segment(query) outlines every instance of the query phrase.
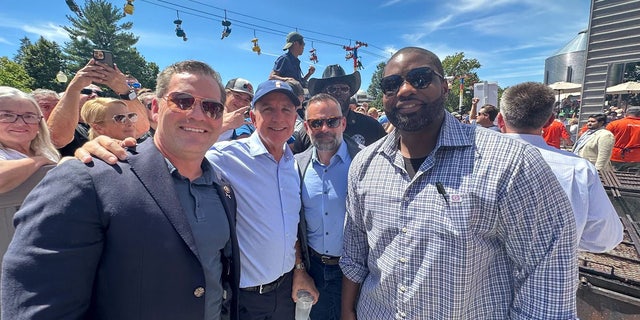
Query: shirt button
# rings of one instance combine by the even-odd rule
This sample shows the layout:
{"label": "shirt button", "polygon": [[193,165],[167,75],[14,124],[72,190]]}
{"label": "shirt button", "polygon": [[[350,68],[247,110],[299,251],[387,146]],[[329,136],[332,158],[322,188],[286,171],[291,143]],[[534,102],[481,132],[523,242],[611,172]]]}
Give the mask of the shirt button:
{"label": "shirt button", "polygon": [[329,235],[329,232],[326,232],[326,235]]}
{"label": "shirt button", "polygon": [[399,288],[401,292],[405,292],[406,291],[406,287],[404,286],[400,286]]}
{"label": "shirt button", "polygon": [[407,196],[406,196],[402,199],[405,201],[409,201],[409,197]]}
{"label": "shirt button", "polygon": [[407,233],[408,231],[409,230],[405,227],[404,227],[400,230],[404,233]]}
{"label": "shirt button", "polygon": [[328,215],[328,212],[325,212],[325,215]]}
{"label": "shirt button", "polygon": [[197,287],[194,291],[194,296],[198,298],[203,297],[205,293],[205,289],[202,287]]}
{"label": "shirt button", "polygon": [[407,261],[407,259],[403,257],[404,258],[400,258],[399,261],[402,263],[406,263]]}

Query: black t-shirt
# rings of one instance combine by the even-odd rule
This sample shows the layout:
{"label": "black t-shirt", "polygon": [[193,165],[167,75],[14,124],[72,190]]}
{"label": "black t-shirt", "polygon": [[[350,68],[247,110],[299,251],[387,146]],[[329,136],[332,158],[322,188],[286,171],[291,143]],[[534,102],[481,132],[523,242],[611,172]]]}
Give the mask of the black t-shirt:
{"label": "black t-shirt", "polygon": [[75,129],[74,134],[74,139],[70,143],[63,147],[58,150],[62,156],[74,156],[74,152],[88,141],[89,141],[88,137],[88,133],[90,126],[84,123],[78,123]]}

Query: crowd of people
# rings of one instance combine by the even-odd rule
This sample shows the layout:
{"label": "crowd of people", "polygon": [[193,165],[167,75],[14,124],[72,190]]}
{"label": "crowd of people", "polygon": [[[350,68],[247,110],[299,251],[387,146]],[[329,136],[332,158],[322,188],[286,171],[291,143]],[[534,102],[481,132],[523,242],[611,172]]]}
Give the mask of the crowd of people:
{"label": "crowd of people", "polygon": [[0,295],[2,319],[188,319],[293,320],[299,293],[306,291],[314,299],[310,319],[460,319],[471,318],[572,319],[576,318],[577,251],[606,252],[622,241],[622,225],[598,178],[598,170],[640,170],[640,107],[628,106],[625,118],[608,123],[606,114],[592,115],[574,138],[551,126],[567,129],[561,119],[556,119],[553,91],[542,84],[529,82],[512,86],[503,93],[500,109],[490,104],[478,107],[475,99],[467,122],[462,115],[445,111],[444,102],[449,90],[440,58],[426,49],[407,46],[389,58],[380,82],[383,106],[382,111],[353,99],[361,84],[360,72],[346,73],[340,65],[328,65],[320,78],[312,78],[315,67],[303,74],[297,57],[304,52],[304,37],[296,31],[289,34],[271,73],[257,87],[240,76],[223,83],[219,74],[207,63],[189,60],[170,65],[158,75],[156,89],[142,89],[134,77],[93,59],[76,73],[63,94],[40,88],[29,95],[10,87],[0,87],[0,194],[14,189],[42,165],[58,163],[62,155],[78,158],[59,163],[29,194],[14,217],[15,233],[3,259]]}

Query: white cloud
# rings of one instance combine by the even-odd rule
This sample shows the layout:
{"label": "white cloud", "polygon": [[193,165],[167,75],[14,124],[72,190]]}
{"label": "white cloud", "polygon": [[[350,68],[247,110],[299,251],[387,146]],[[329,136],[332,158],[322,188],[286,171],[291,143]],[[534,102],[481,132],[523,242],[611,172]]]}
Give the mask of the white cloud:
{"label": "white cloud", "polygon": [[0,44],[5,44],[13,46],[14,44],[2,37],[0,37]]}
{"label": "white cloud", "polygon": [[50,22],[38,25],[23,25],[19,27],[26,32],[34,35],[41,36],[50,41],[54,41],[60,44],[70,40],[67,32],[60,26]]}

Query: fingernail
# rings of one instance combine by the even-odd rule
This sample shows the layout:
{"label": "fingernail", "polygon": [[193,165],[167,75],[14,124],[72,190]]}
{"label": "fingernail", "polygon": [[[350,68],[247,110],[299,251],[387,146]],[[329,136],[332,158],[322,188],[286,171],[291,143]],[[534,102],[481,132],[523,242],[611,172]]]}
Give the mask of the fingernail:
{"label": "fingernail", "polygon": [[114,156],[110,156],[108,159],[109,162],[111,163],[115,163],[119,160]]}

